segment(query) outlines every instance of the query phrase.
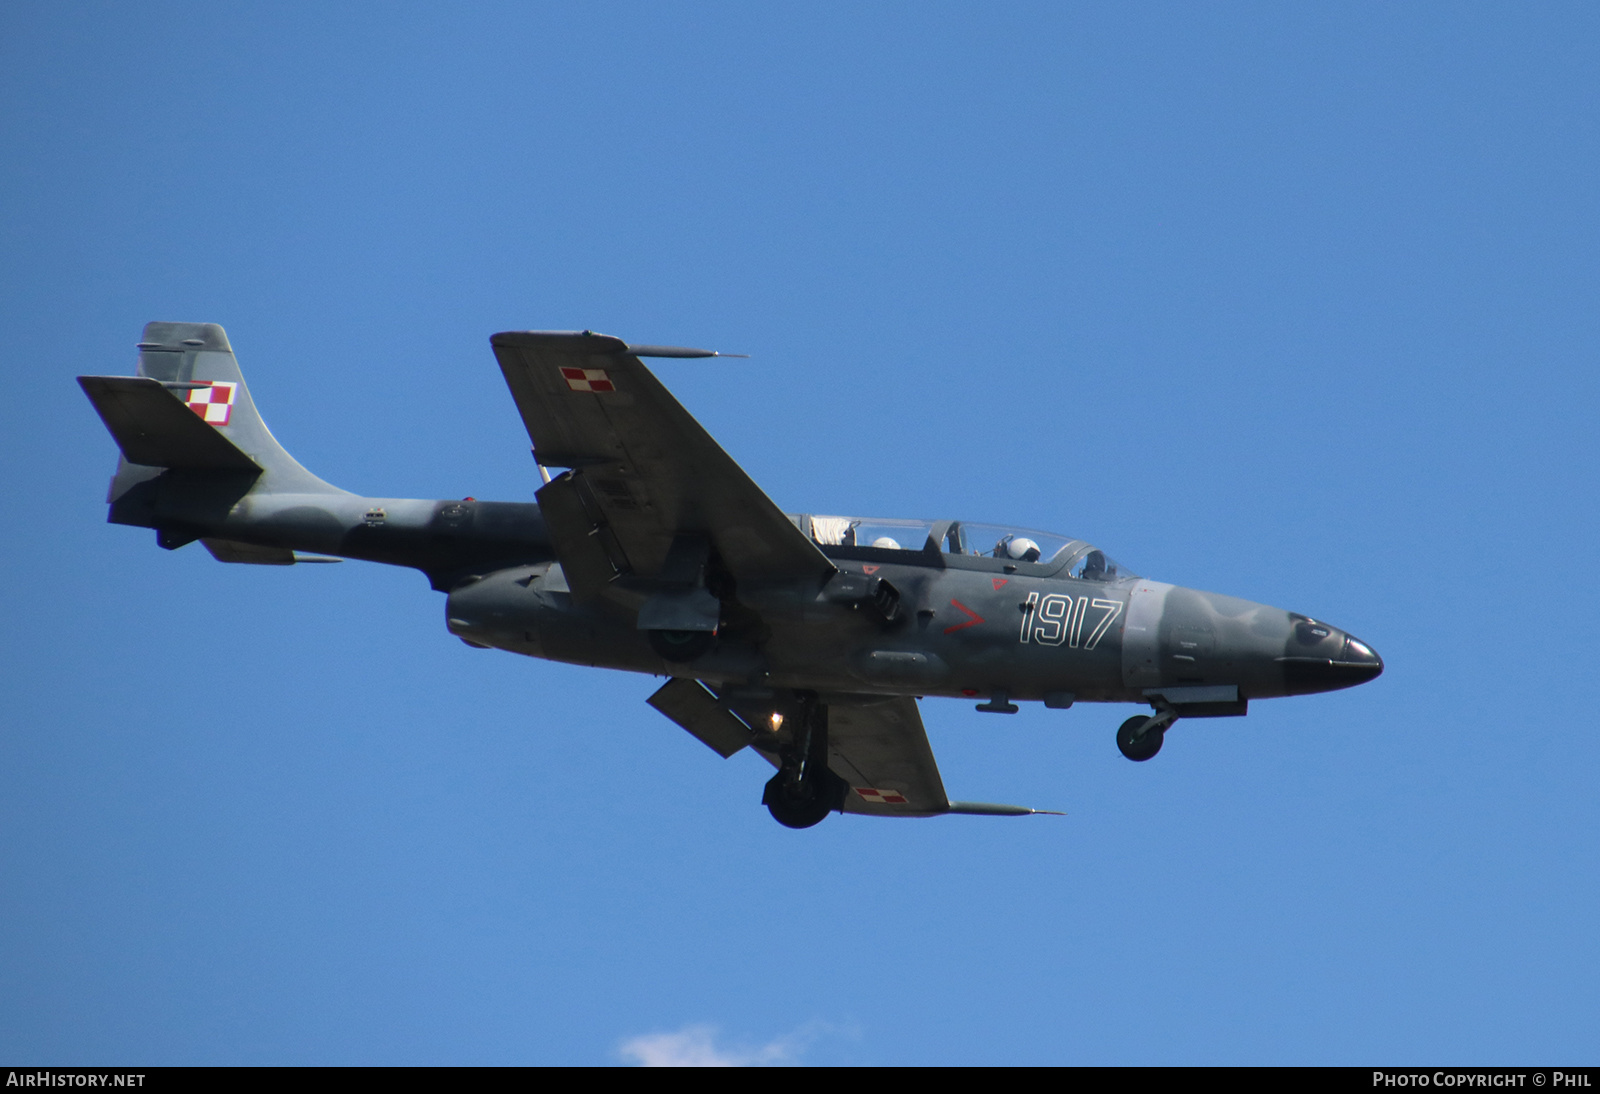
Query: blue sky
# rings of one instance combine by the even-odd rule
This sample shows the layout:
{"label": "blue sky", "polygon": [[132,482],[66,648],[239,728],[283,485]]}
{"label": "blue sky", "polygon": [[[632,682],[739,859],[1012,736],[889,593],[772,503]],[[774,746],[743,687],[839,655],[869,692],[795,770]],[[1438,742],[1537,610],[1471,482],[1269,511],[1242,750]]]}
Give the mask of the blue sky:
{"label": "blue sky", "polygon": [[[1593,1059],[1600,1020],[1595,774],[1596,355],[1600,348],[1600,14],[1590,5],[502,5],[11,5],[0,14],[0,293],[6,585],[0,717],[0,1058],[45,1063],[633,1063],[679,1057],[764,1063],[1538,1063]],[[374,495],[528,500],[538,481],[486,339],[497,329],[576,328],[753,354],[749,361],[659,362],[683,402],[785,509],[1013,522],[1088,537],[1139,573],[1326,617],[1377,647],[1389,670],[1353,692],[1256,704],[1246,719],[1181,724],[1154,763],[1127,764],[1111,738],[1131,709],[1087,706],[998,718],[935,700],[923,712],[951,795],[1067,809],[1067,818],[831,821],[797,834],[766,817],[758,758],[720,759],[644,705],[654,681],[471,650],[445,633],[442,600],[418,574],[357,564],[281,569],[229,566],[102,522],[114,448],[71,377],[132,371],[139,327],[150,318],[223,323],[274,433],[308,467],[342,487]]]}

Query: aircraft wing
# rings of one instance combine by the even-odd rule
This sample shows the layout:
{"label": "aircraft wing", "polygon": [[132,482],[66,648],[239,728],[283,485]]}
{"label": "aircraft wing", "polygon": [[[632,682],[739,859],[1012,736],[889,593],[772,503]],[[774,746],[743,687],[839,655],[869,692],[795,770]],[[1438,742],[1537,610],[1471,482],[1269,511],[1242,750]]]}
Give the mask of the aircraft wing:
{"label": "aircraft wing", "polygon": [[708,352],[629,346],[617,338],[585,332],[507,332],[494,335],[490,341],[542,466],[571,468],[536,494],[571,588],[580,599],[596,594],[620,575],[659,580],[670,585],[692,585],[712,549],[737,581],[754,583],[826,577],[835,567],[663,386],[641,361],[639,356],[712,356]]}
{"label": "aircraft wing", "polygon": [[859,704],[834,702],[829,705],[828,719],[829,766],[852,786],[843,806],[845,812],[885,816],[909,816],[948,812],[951,808],[914,697],[900,697],[889,700]]}
{"label": "aircraft wing", "polygon": [[[836,696],[828,705],[829,767],[850,786],[841,811],[876,816],[925,816],[943,814],[1007,816],[1061,813],[1011,804],[948,800],[914,697],[885,698]],[[779,754],[763,744],[759,730],[752,739],[748,726],[761,726],[771,714],[770,705],[735,701],[730,704],[742,719],[743,735],[711,732],[717,728],[692,724],[657,706],[726,758],[748,743],[770,763],[779,767]]]}

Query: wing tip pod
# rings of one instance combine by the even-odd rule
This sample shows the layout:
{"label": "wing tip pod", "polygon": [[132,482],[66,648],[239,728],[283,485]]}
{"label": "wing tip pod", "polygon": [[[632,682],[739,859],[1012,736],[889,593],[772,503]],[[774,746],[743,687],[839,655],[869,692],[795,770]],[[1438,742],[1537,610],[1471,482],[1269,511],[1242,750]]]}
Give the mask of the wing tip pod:
{"label": "wing tip pod", "polygon": [[1007,804],[951,801],[945,812],[949,814],[999,816],[1048,815],[1065,816],[1065,811],[1046,810]]}
{"label": "wing tip pod", "polygon": [[733,354],[695,348],[655,345],[635,345],[629,344],[626,351],[636,357],[667,358],[749,358],[750,354]]}

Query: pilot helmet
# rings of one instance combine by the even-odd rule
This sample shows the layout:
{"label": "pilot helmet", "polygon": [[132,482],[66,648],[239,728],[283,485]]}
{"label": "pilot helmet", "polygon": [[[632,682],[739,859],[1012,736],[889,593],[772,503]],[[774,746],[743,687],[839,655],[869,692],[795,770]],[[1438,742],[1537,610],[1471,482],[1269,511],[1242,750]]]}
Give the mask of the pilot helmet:
{"label": "pilot helmet", "polygon": [[1006,543],[1006,552],[1009,557],[1016,560],[1033,562],[1039,560],[1041,552],[1038,544],[1030,538],[1022,536],[1009,537]]}

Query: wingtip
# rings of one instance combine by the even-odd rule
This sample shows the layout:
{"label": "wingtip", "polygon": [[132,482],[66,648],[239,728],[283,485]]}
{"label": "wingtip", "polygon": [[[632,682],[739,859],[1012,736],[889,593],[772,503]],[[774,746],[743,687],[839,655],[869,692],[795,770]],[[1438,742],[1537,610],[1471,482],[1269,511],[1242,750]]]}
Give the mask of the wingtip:
{"label": "wingtip", "polygon": [[660,345],[630,344],[614,336],[602,334],[587,329],[580,331],[503,331],[490,335],[491,345],[497,347],[524,347],[555,343],[585,342],[594,352],[620,354],[626,353],[638,357],[667,358],[749,358],[750,354],[721,352],[696,348]]}
{"label": "wingtip", "polygon": [[627,352],[627,344],[621,339],[589,330],[577,331],[547,331],[525,330],[496,332],[490,336],[491,345],[498,348],[525,347],[536,347],[544,345],[569,345],[574,342],[584,342],[591,352],[604,353],[614,353]]}

